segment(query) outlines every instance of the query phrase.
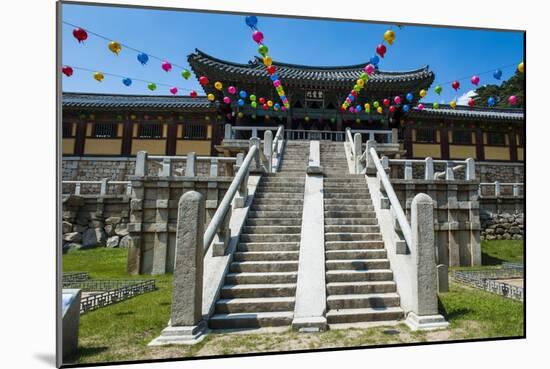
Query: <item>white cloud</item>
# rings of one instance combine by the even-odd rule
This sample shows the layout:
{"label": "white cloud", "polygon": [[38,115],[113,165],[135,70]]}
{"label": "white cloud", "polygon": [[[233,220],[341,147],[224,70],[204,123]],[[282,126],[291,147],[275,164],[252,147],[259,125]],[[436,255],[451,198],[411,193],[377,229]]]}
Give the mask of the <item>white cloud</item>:
{"label": "white cloud", "polygon": [[467,106],[469,98],[473,98],[473,97],[477,96],[477,95],[474,90],[470,90],[459,97],[458,98],[456,102],[458,106],[459,105]]}

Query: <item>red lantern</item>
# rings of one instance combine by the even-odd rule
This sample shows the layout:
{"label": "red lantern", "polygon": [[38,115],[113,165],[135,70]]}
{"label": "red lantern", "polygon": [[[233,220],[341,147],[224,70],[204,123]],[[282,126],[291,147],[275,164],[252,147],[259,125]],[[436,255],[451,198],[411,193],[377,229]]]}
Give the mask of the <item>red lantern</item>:
{"label": "red lantern", "polygon": [[199,79],[199,81],[200,85],[204,86],[208,84],[209,82],[208,78],[204,76],[201,76]]}
{"label": "red lantern", "polygon": [[395,105],[394,107],[393,105],[389,107],[389,109],[390,113],[394,113],[395,111]]}
{"label": "red lantern", "polygon": [[263,108],[264,110],[268,110],[268,108],[269,108],[267,104],[263,104]]}
{"label": "red lantern", "polygon": [[267,66],[267,71],[270,75],[274,74],[276,70],[275,66],[271,65],[268,68]]}
{"label": "red lantern", "polygon": [[265,100],[266,101],[264,97],[260,97],[259,101],[261,105],[262,104],[265,104]]}
{"label": "red lantern", "polygon": [[376,53],[379,54],[383,59],[387,50],[384,44],[379,44],[376,49]]}
{"label": "red lantern", "polygon": [[351,93],[352,96],[357,97],[357,92],[354,90],[352,90]]}
{"label": "red lantern", "polygon": [[62,73],[66,75],[68,77],[72,76],[73,73],[73,69],[69,66],[63,66],[62,71]]}
{"label": "red lantern", "polygon": [[79,28],[75,28],[73,31],[73,35],[78,41],[80,43],[85,40],[86,40],[88,36],[87,32],[83,29]]}
{"label": "red lantern", "polygon": [[459,89],[460,87],[460,83],[458,81],[454,81],[453,83],[452,81],[452,88],[456,90],[455,91]]}
{"label": "red lantern", "polygon": [[193,98],[196,98],[198,96],[197,92],[193,90],[193,91],[190,92],[190,96]]}
{"label": "red lantern", "polygon": [[473,98],[469,98],[468,103],[469,106],[472,107],[475,105],[475,102]]}
{"label": "red lantern", "polygon": [[390,100],[386,98],[386,99],[383,100],[383,102],[384,106],[388,107],[390,104]]}

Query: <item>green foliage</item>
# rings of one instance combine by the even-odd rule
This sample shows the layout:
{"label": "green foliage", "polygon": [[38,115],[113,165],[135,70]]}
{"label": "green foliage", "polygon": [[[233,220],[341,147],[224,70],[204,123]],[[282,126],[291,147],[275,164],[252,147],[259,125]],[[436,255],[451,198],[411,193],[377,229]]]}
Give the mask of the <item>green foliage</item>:
{"label": "green foliage", "polygon": [[489,241],[485,240],[481,242],[482,258],[482,265],[499,265],[506,262],[522,263],[524,259],[523,246],[523,240],[497,240]]}
{"label": "green foliage", "polygon": [[508,100],[509,96],[514,95],[517,97],[517,104],[513,107],[519,108],[523,108],[525,105],[524,82],[524,75],[516,71],[515,75],[503,82],[500,86],[493,84],[480,87],[475,90],[478,96],[475,99],[479,106],[487,106],[487,101],[490,96],[494,97],[497,102],[495,106],[504,108],[509,107]]}

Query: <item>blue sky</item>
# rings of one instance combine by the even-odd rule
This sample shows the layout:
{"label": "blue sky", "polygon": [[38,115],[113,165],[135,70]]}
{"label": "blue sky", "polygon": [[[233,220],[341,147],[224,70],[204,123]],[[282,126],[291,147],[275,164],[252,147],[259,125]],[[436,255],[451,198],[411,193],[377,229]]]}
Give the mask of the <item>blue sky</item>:
{"label": "blue sky", "polygon": [[[105,7],[64,4],[63,9],[63,20],[187,68],[186,56],[196,48],[222,59],[245,63],[257,54],[257,45],[251,38],[252,31],[246,26],[243,15],[220,14],[159,10]],[[480,85],[498,83],[491,75],[494,68],[519,63],[523,57],[523,32],[475,30],[413,26],[406,25],[401,30],[394,26],[396,41],[379,64],[381,70],[398,71],[414,69],[428,65],[437,77],[424,101],[448,102],[475,88],[468,79],[474,74],[491,71],[480,75]],[[349,65],[367,62],[383,39],[383,33],[391,26],[364,22],[294,19],[259,16],[258,27],[265,36],[264,42],[269,48],[269,53],[275,61],[311,65]],[[62,25],[62,64],[86,68],[194,90],[204,94],[195,77],[185,81],[180,75],[181,69],[175,66],[168,74],[161,69],[161,62],[151,58],[145,67],[136,60],[137,52],[123,48],[118,57],[107,49],[108,41],[90,34],[81,45],[73,38],[71,26]],[[130,87],[125,87],[120,78],[108,76],[100,83],[94,80],[91,72],[76,70],[71,78],[63,76],[63,91],[140,94],[170,94],[168,86],[160,86],[152,93],[144,82],[134,81]],[[458,93],[451,88],[450,81],[465,78]],[[503,81],[515,73],[515,67],[503,68]],[[442,84],[443,91],[439,97],[432,91],[435,84]],[[189,93],[180,89],[179,95]]]}

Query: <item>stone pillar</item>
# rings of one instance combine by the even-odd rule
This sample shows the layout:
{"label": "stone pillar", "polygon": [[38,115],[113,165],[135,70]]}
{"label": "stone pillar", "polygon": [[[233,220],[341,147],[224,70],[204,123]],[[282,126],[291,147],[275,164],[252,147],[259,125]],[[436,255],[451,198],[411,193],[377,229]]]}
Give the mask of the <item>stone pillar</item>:
{"label": "stone pillar", "polygon": [[433,159],[430,157],[426,157],[425,160],[425,174],[424,179],[427,180],[434,180],[434,172]]}
{"label": "stone pillar", "polygon": [[465,179],[468,180],[473,180],[476,178],[475,173],[475,162],[473,158],[467,158],[466,161],[466,172]]}
{"label": "stone pillar", "polygon": [[263,148],[264,154],[267,160],[267,168],[266,168],[268,173],[271,173],[272,169],[272,154],[273,134],[271,130],[266,130],[264,133],[264,143]]}
{"label": "stone pillar", "polygon": [[205,201],[203,195],[195,191],[188,191],[179,199],[176,237],[175,262],[173,280],[173,289],[171,313],[171,317],[168,327],[164,329],[159,337],[152,341],[149,345],[159,345],[180,343],[187,344],[194,344],[201,340],[206,329],[206,323],[203,319],[202,314],[203,272],[204,248],[203,244]]}
{"label": "stone pillar", "polygon": [[412,162],[411,161],[407,161],[405,162],[404,171],[404,179],[407,180],[412,180],[413,178]]}
{"label": "stone pillar", "polygon": [[443,264],[439,264],[438,266],[437,264],[438,285],[438,291],[439,293],[444,292],[448,292],[449,290],[448,273],[448,268],[447,266]]}
{"label": "stone pillar", "polygon": [[360,160],[359,160],[361,156],[362,152],[362,138],[360,133],[356,133],[353,138],[354,138],[354,143],[353,141],[355,156],[354,155],[355,174],[360,174],[362,170]]}
{"label": "stone pillar", "polygon": [[[234,208],[242,208],[245,206],[248,195],[248,173],[247,173],[240,185],[237,193],[234,198]],[[235,176],[242,165],[244,159],[244,153],[238,153],[236,159]]]}
{"label": "stone pillar", "polygon": [[375,148],[377,142],[373,139],[369,139],[366,144],[366,172],[368,175],[372,175],[376,174],[376,168],[374,164],[374,161],[370,154],[370,150],[371,148]]}
{"label": "stone pillar", "polygon": [[156,275],[165,274],[168,270],[172,268],[172,260],[167,260],[168,252],[168,205],[170,193],[169,183],[166,181],[159,181],[157,183],[157,191],[155,207],[155,213],[153,257],[152,275]]}
{"label": "stone pillar", "polygon": [[194,177],[196,174],[196,156],[195,152],[190,152],[187,154],[186,165],[185,176],[190,177]]}
{"label": "stone pillar", "polygon": [[148,170],[147,165],[147,157],[148,155],[146,151],[139,151],[136,158],[135,173],[136,176],[143,176],[147,175]]}
{"label": "stone pillar", "polygon": [[448,324],[442,316],[438,314],[437,285],[437,272],[435,260],[434,228],[433,217],[433,201],[428,195],[421,193],[414,197],[411,206],[411,219],[412,241],[413,246],[411,252],[415,263],[416,277],[412,284],[413,296],[413,304],[405,322],[412,330],[425,329],[447,328]]}
{"label": "stone pillar", "polygon": [[225,124],[224,140],[225,139],[232,139],[232,128],[231,124]]}
{"label": "stone pillar", "polygon": [[261,168],[260,151],[261,150],[260,145],[260,139],[257,137],[252,137],[249,141],[249,147],[255,146],[259,149],[255,152],[257,153],[254,155],[254,163],[251,163],[251,168],[254,168],[255,173],[256,172],[261,172]]}

